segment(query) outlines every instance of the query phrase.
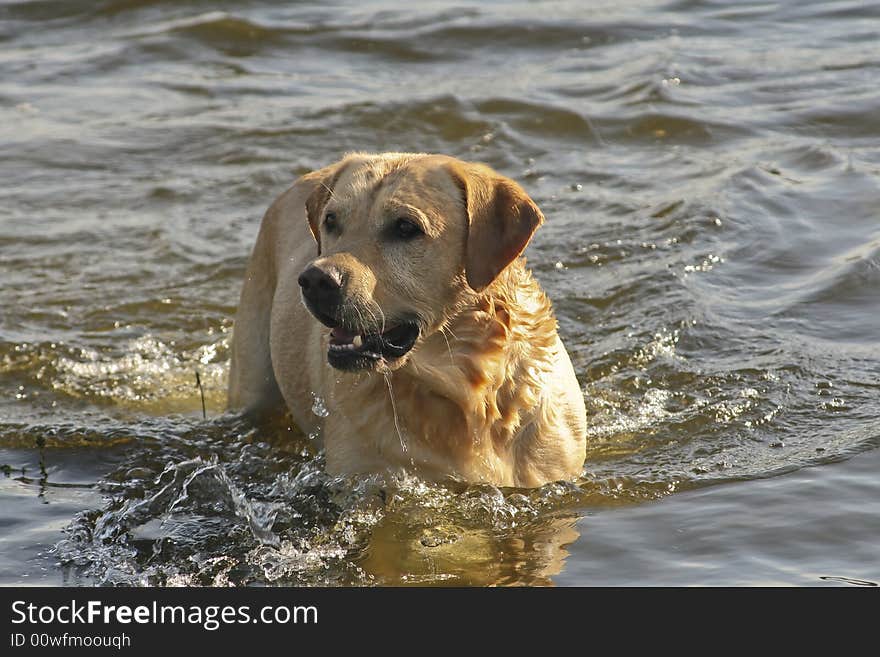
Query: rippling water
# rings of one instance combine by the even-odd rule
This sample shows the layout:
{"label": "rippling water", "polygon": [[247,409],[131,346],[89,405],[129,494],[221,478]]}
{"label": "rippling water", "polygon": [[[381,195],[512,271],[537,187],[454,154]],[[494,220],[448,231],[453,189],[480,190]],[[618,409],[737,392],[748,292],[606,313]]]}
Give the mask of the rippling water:
{"label": "rippling water", "polygon": [[[871,584],[880,580],[880,449],[880,6],[861,2],[647,2],[317,3],[16,0],[0,4],[0,126],[0,582],[139,584],[514,584]],[[337,159],[347,150],[435,151],[486,162],[525,185],[549,218],[526,254],[552,299],[587,402],[591,442],[582,480],[531,491],[440,487],[413,478],[332,480],[310,440],[285,426],[248,426],[224,414],[230,326],[248,254],[263,210],[296,176]],[[195,372],[204,384],[209,419],[203,422]]]}

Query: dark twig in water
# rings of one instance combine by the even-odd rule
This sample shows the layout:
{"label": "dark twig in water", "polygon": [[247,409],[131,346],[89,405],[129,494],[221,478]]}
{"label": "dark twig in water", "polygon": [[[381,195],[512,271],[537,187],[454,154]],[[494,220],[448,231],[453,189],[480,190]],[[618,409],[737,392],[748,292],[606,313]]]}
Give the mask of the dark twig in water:
{"label": "dark twig in water", "polygon": [[203,419],[206,419],[206,412],[205,399],[203,387],[200,378],[199,370],[195,370],[196,384],[198,388],[200,393],[203,416]]}

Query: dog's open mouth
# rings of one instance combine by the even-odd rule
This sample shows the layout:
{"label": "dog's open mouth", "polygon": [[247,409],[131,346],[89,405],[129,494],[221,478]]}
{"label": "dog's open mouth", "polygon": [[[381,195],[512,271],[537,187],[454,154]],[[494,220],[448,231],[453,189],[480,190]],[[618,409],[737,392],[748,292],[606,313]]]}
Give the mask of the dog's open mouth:
{"label": "dog's open mouth", "polygon": [[344,370],[361,369],[369,367],[382,360],[391,361],[402,357],[412,349],[419,336],[419,326],[413,322],[405,322],[381,333],[370,333],[358,334],[338,326],[331,329],[328,353],[328,360],[331,366]]}

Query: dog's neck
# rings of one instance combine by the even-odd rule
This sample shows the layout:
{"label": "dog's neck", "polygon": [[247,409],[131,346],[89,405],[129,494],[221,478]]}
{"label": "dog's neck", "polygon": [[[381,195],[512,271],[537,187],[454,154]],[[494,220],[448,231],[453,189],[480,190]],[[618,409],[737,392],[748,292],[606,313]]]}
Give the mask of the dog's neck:
{"label": "dog's neck", "polygon": [[[520,260],[516,261],[486,290],[470,296],[443,328],[428,335],[412,353],[408,362],[397,370],[345,378],[336,377],[329,398],[332,408],[327,423],[343,418],[349,434],[327,431],[328,468],[349,471],[367,464],[378,469],[392,463],[405,466],[418,461],[421,471],[442,478],[450,475],[472,481],[486,480],[516,485],[532,485],[528,472],[520,472],[518,455],[534,450],[534,433],[544,417],[543,395],[560,346],[550,302]],[[529,434],[528,446],[518,439]]]}
{"label": "dog's neck", "polygon": [[428,337],[394,378],[418,387],[424,395],[445,398],[459,408],[471,435],[483,435],[488,431],[496,442],[504,443],[515,436],[527,413],[538,405],[544,376],[552,365],[552,351],[557,345],[556,324],[550,302],[524,265],[524,261],[519,259],[510,266],[485,290],[472,296],[445,326]]}

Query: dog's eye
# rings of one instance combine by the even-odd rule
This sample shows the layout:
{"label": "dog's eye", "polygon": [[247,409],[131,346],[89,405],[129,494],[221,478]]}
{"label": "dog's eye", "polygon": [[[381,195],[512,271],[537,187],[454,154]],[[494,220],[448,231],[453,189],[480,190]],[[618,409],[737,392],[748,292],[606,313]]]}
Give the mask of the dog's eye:
{"label": "dog's eye", "polygon": [[336,230],[337,226],[337,217],[335,213],[331,212],[327,212],[325,215],[323,224],[327,231],[332,231]]}
{"label": "dog's eye", "polygon": [[401,239],[408,240],[423,234],[422,229],[414,222],[406,218],[398,218],[393,225],[394,235]]}

